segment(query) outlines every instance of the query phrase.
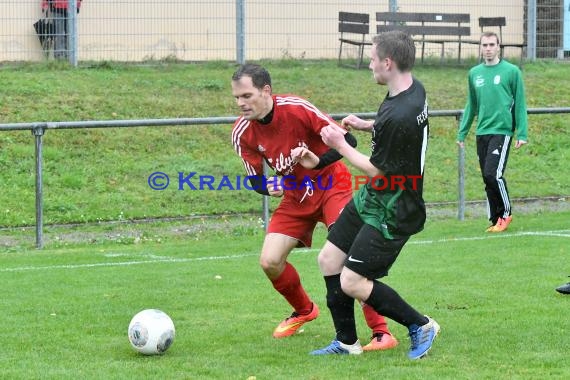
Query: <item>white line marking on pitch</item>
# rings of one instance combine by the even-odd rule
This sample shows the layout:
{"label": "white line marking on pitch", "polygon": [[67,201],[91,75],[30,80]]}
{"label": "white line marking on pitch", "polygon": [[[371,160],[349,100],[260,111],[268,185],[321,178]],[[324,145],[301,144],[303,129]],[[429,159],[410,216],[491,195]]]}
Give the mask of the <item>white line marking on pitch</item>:
{"label": "white line marking on pitch", "polygon": [[[260,253],[250,253],[248,254],[203,257],[193,258],[177,258],[148,254],[136,255],[139,257],[152,258],[149,260],[127,261],[119,262],[109,262],[85,264],[74,264],[43,266],[29,266],[9,268],[0,268],[0,272],[13,272],[54,269],[74,269],[104,267],[125,266],[160,263],[176,263],[234,259],[256,256]],[[416,245],[470,241],[483,240],[497,238],[504,238],[520,236],[533,236],[556,237],[570,238],[570,230],[560,230],[556,231],[535,231],[499,234],[491,234],[483,236],[469,237],[445,238],[434,240],[413,240],[408,243]],[[318,252],[321,248],[310,248],[308,249],[301,249],[296,252],[300,253],[307,253]],[[110,254],[108,256],[119,257],[123,254]],[[136,256],[134,255],[124,254],[125,256]]]}
{"label": "white line marking on pitch", "polygon": [[201,257],[195,258],[176,258],[164,256],[155,256],[158,257],[162,257],[160,259],[120,262],[109,262],[85,264],[72,264],[62,265],[40,266],[32,266],[8,268],[4,268],[0,269],[0,272],[30,271],[33,270],[60,269],[72,269],[87,268],[102,267],[123,266],[127,266],[143,264],[164,263],[177,263],[181,262],[204,261],[213,260],[236,259],[259,255],[256,253],[252,253],[250,254],[220,256]]}
{"label": "white line marking on pitch", "polygon": [[438,243],[455,242],[468,241],[483,240],[497,238],[504,238],[520,236],[537,236],[560,237],[565,237],[570,238],[570,230],[562,230],[558,231],[546,231],[522,232],[512,233],[494,234],[490,234],[485,236],[467,237],[450,238],[446,238],[435,240],[412,240],[407,244],[429,244]]}

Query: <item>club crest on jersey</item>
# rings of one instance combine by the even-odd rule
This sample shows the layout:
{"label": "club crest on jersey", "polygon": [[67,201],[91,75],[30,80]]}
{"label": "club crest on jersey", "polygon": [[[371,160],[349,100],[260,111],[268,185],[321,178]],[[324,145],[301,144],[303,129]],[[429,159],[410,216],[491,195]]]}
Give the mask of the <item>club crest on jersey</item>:
{"label": "club crest on jersey", "polygon": [[260,143],[257,148],[259,152],[265,152],[266,150]]}
{"label": "club crest on jersey", "polygon": [[475,79],[475,83],[476,87],[480,87],[484,85],[485,83],[484,77],[483,77],[480,75],[478,75]]}

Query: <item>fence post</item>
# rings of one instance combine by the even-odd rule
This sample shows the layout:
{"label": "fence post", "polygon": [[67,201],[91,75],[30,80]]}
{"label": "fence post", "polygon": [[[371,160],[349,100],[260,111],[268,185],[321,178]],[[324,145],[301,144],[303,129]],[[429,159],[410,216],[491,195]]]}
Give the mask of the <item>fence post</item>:
{"label": "fence post", "polygon": [[42,162],[42,137],[45,132],[45,125],[39,124],[33,126],[32,133],[35,137],[35,186],[36,193],[35,198],[36,204],[35,208],[36,214],[36,248],[40,249],[43,248],[43,198]]}
{"label": "fence post", "polygon": [[[465,217],[465,148],[458,145],[458,220],[463,221]],[[456,117],[458,124],[458,128],[461,123],[463,113],[459,113]]]}
{"label": "fence post", "polygon": [[526,26],[527,38],[527,56],[526,58],[530,61],[534,61],[536,58],[537,31],[537,0],[529,0],[527,7],[527,22]]}
{"label": "fence post", "polygon": [[77,52],[78,40],[77,36],[78,32],[77,23],[77,4],[75,0],[71,1],[68,1],[68,7],[67,28],[68,32],[66,37],[67,41],[68,56],[69,62],[72,66],[76,67],[78,63]]}
{"label": "fence post", "polygon": [[236,0],[236,59],[238,64],[245,64],[245,0]]}
{"label": "fence post", "polygon": [[[269,219],[269,196],[262,196],[263,219],[265,231],[266,233],[268,229]],[[263,174],[267,179],[269,175],[269,168],[266,162],[264,160],[263,162]]]}

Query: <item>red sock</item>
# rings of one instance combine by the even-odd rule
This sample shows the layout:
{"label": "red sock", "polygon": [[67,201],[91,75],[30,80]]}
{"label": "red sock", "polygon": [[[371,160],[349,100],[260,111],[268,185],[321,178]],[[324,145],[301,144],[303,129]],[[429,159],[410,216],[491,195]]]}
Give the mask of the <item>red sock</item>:
{"label": "red sock", "polygon": [[361,303],[363,313],[368,326],[369,326],[373,333],[374,334],[378,333],[387,334],[391,334],[388,328],[387,323],[384,317],[376,312],[373,308],[365,303]]}
{"label": "red sock", "polygon": [[302,315],[311,313],[312,308],[312,303],[310,299],[301,284],[300,278],[295,268],[291,264],[287,262],[284,270],[278,278],[272,281],[273,287],[286,299],[296,312]]}

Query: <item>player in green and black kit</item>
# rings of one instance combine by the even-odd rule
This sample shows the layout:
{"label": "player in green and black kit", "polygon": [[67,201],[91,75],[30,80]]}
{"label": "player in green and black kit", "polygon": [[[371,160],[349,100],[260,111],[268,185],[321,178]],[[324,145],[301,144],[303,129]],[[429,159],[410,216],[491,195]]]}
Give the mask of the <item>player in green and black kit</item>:
{"label": "player in green and black kit", "polygon": [[473,120],[477,116],[476,140],[478,157],[488,202],[488,215],[491,225],[486,231],[490,232],[501,232],[506,230],[512,219],[511,210],[511,205],[504,175],[512,139],[516,129],[517,139],[514,148],[518,148],[527,143],[527,113],[523,81],[520,69],[516,66],[499,58],[500,46],[499,37],[495,33],[489,32],[483,34],[481,38],[481,52],[485,61],[469,70],[468,83],[468,98],[463,117],[457,136],[457,142],[462,148]]}
{"label": "player in green and black kit", "polygon": [[[354,318],[354,298],[364,302],[377,311],[408,328],[411,344],[408,358],[415,359],[423,357],[431,347],[440,327],[434,320],[420,313],[401,298],[395,290],[376,279],[386,276],[409,237],[423,229],[426,215],[422,196],[423,184],[422,180],[429,129],[427,100],[424,86],[412,76],[411,71],[415,61],[415,46],[410,36],[401,32],[386,32],[373,38],[370,67],[377,83],[388,87],[388,93],[379,108],[375,121],[365,121],[351,114],[342,121],[347,128],[372,132],[372,155],[368,157],[342,141],[342,129],[338,126],[330,125],[322,129],[320,133],[325,143],[342,155],[353,165],[368,176],[370,180],[346,206],[329,233],[327,240],[318,258],[320,268],[325,280],[327,291],[327,304],[331,313],[336,331],[335,339],[329,346],[311,353],[315,355],[338,354],[360,354],[362,350],[357,336]],[[303,156],[299,161],[303,166]]]}

